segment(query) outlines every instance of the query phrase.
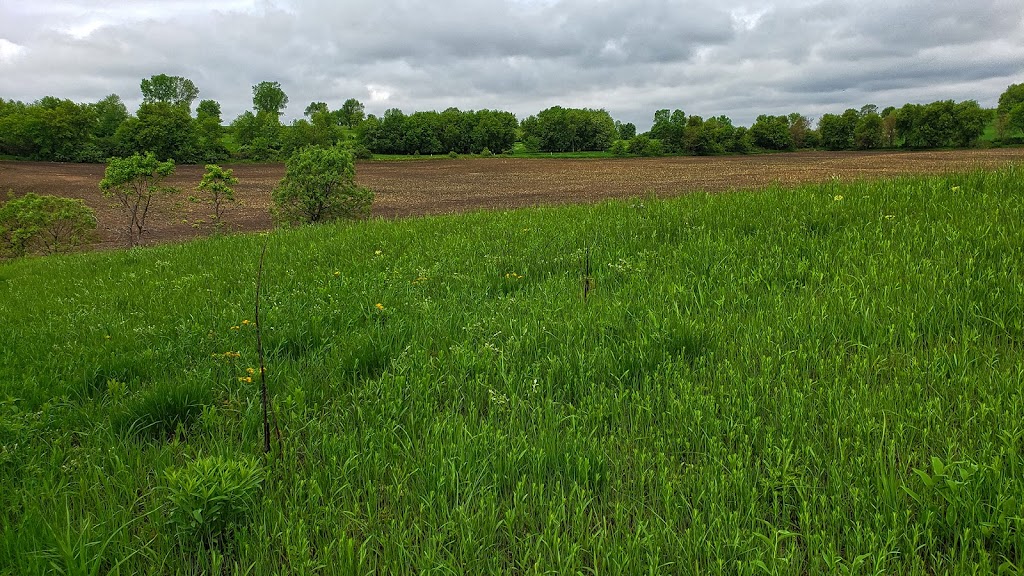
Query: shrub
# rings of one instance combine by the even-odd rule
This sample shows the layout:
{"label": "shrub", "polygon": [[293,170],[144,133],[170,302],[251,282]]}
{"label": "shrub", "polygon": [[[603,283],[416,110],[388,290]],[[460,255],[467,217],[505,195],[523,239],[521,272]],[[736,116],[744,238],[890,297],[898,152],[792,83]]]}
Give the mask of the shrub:
{"label": "shrub", "polygon": [[171,469],[166,473],[168,508],[167,523],[181,544],[200,542],[206,547],[224,548],[232,537],[236,526],[243,522],[256,504],[259,489],[263,480],[263,472],[258,462],[251,459],[236,460],[219,457],[205,457],[197,460],[184,467]]}
{"label": "shrub", "polygon": [[609,152],[618,157],[623,157],[629,154],[627,141],[623,140],[616,140],[609,149]]}
{"label": "shrub", "polygon": [[459,155],[458,154],[456,151],[453,150],[448,153],[448,157],[453,159],[457,159]]}
{"label": "shrub", "polygon": [[174,173],[174,161],[159,162],[152,152],[145,155],[135,154],[126,158],[109,158],[104,177],[99,186],[104,196],[115,199],[125,213],[127,224],[128,247],[132,247],[141,242],[146,220],[153,198],[157,194],[173,192],[173,188],[162,186],[163,180]]}
{"label": "shrub", "polygon": [[211,164],[204,167],[206,171],[197,187],[197,191],[204,194],[203,196],[190,198],[194,201],[208,203],[214,211],[210,216],[215,226],[219,231],[223,226],[223,214],[226,204],[235,202],[234,192],[232,186],[237,185],[239,181],[233,175],[232,169],[224,170],[220,166]]}
{"label": "shrub", "polygon": [[492,157],[493,153],[488,149],[490,148],[484,147],[480,153],[480,157],[485,157],[483,158]]}
{"label": "shrub", "polygon": [[368,160],[373,158],[373,154],[369,148],[364,145],[359,144],[352,149],[352,153],[355,159],[360,160]]}
{"label": "shrub", "polygon": [[296,224],[329,221],[338,219],[363,217],[368,215],[374,196],[372,190],[355,185],[355,167],[351,153],[339,147],[324,148],[308,147],[295,152],[286,162],[286,174],[272,194],[273,206],[272,210],[276,220],[280,223]]}
{"label": "shrub", "polygon": [[69,251],[93,240],[97,222],[94,212],[81,200],[50,196],[41,196],[31,193],[0,205],[0,256],[17,257],[32,253],[56,254]]}

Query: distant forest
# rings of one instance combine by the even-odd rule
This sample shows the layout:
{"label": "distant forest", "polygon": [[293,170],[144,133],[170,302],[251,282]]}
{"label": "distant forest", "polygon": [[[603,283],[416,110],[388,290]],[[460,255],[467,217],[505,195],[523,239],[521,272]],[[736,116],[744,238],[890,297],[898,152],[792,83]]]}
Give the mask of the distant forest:
{"label": "distant forest", "polygon": [[8,158],[74,162],[102,162],[109,158],[147,152],[182,163],[218,162],[227,160],[278,161],[304,146],[345,146],[361,159],[377,154],[432,155],[606,152],[616,156],[711,155],[806,149],[863,150],[894,148],[920,149],[976,146],[982,138],[1000,144],[1024,143],[1024,84],[1012,85],[1001,95],[997,109],[985,110],[975,101],[941,101],[880,109],[872,104],[813,119],[796,112],[785,116],[760,115],[750,127],[735,126],[727,116],[704,118],[666,109],[655,111],[650,131],[638,134],[635,124],[618,122],[605,110],[551,107],[519,122],[513,113],[495,110],[463,111],[455,108],[406,114],[398,109],[389,109],[380,117],[365,114],[363,103],[350,98],[333,111],[326,102],[312,102],[304,109],[304,117],[286,125],[280,121],[289,99],[278,82],[262,82],[252,87],[252,107],[225,126],[218,101],[198,100],[199,90],[190,79],[160,74],[141,81],[142,102],[133,116],[116,93],[91,104],[50,96],[28,103],[0,98],[0,155]]}

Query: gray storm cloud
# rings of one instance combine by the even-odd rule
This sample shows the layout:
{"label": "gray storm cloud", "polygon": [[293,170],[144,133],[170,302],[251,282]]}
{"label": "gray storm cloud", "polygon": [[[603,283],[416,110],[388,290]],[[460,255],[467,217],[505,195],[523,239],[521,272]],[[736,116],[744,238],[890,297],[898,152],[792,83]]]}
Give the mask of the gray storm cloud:
{"label": "gray storm cloud", "polygon": [[1016,0],[984,0],[973,3],[887,0],[795,2],[633,0],[456,0],[440,3],[399,0],[300,1],[238,0],[230,2],[168,1],[117,2],[95,1],[7,3],[0,7],[0,97],[30,101],[49,94],[88,102],[116,92],[131,106],[139,101],[139,80],[159,72],[187,76],[198,84],[202,97],[220,100],[228,120],[251,106],[250,87],[261,80],[279,80],[291,99],[286,117],[298,117],[308,101],[325,101],[335,108],[348,97],[359,98],[373,114],[394,106],[409,111],[450,107],[507,109],[523,117],[555,104],[606,108],[617,118],[647,127],[656,109],[676,108],[705,116],[727,114],[739,124],[748,124],[759,114],[799,111],[814,116],[872,102],[881,106],[946,99],[975,99],[990,107],[1008,84],[1024,81],[1024,4]]}

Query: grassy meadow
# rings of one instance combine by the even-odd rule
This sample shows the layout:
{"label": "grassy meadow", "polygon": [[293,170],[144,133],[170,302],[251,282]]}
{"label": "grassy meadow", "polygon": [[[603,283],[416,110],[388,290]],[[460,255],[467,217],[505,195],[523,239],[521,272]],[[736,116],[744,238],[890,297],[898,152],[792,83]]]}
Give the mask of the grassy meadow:
{"label": "grassy meadow", "polygon": [[[207,239],[181,245],[0,263],[0,574],[845,574],[994,574],[1024,570],[1024,167],[1001,170],[734,193],[336,225]],[[266,241],[261,320],[273,416],[273,451],[264,457],[253,308],[256,268]]]}

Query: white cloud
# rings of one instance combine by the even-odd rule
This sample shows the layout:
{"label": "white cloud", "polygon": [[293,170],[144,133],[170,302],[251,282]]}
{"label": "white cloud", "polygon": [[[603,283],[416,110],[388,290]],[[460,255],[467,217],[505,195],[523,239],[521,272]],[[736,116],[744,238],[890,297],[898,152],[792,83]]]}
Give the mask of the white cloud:
{"label": "white cloud", "polygon": [[25,54],[27,48],[3,38],[0,38],[0,63],[12,61]]}

